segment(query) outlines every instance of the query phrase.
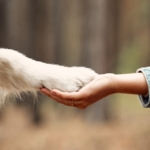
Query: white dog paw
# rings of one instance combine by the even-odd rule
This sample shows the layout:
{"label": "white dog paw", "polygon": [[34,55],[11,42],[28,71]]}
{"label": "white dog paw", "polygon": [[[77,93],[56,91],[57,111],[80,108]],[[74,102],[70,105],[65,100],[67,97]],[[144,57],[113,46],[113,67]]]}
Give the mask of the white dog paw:
{"label": "white dog paw", "polygon": [[43,82],[44,87],[48,88],[49,90],[56,89],[66,92],[75,92],[79,90],[87,84],[93,80],[99,75],[92,70],[87,68],[81,67],[72,67],[68,68],[68,67],[57,66],[53,72],[53,76],[52,74],[49,74],[49,78],[48,76]]}
{"label": "white dog paw", "polygon": [[79,80],[78,80],[74,78],[71,79],[66,77],[67,78],[60,78],[62,79],[58,78],[60,79],[55,78],[52,80],[50,81],[52,82],[46,81],[44,83],[44,87],[48,88],[49,90],[56,89],[57,89],[64,92],[73,92],[77,91],[81,88],[83,87],[82,81],[81,83]]}

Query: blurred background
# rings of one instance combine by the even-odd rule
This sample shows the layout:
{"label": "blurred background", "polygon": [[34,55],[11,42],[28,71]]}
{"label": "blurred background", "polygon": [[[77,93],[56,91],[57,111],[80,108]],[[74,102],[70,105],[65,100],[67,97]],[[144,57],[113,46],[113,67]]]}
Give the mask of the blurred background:
{"label": "blurred background", "polygon": [[[87,0],[0,0],[0,47],[15,49],[36,60],[48,63],[52,63],[69,66],[84,66],[89,67],[100,73],[114,73],[118,74],[135,72],[138,68],[150,65],[150,0]],[[34,104],[34,98],[30,95],[23,96],[24,102],[17,99],[15,103],[10,101],[0,110],[0,149],[3,150],[91,150],[149,150],[150,144],[150,116],[150,109],[146,109],[142,107],[136,95],[128,95],[120,94],[112,95],[84,110],[64,106],[55,102],[49,98],[39,93],[38,101]]]}

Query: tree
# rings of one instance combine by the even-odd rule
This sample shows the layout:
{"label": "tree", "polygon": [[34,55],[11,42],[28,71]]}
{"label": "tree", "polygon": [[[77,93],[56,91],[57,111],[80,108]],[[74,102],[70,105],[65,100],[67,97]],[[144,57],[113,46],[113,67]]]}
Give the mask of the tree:
{"label": "tree", "polygon": [[6,23],[7,33],[6,31],[7,39],[7,47],[10,48],[21,51],[22,52],[31,57],[33,57],[34,53],[32,50],[33,46],[32,47],[33,40],[33,36],[32,12],[32,8],[30,5],[30,1],[28,0],[10,0],[12,1],[7,1],[6,6]]}
{"label": "tree", "polygon": [[[118,6],[118,1],[116,0],[116,2],[109,0],[88,0],[84,1],[85,14],[84,18],[84,35],[83,37],[84,41],[82,57],[83,59],[82,64],[95,70],[96,72],[100,73],[115,72],[116,62],[118,54],[117,48],[117,41],[118,15],[118,9],[117,4]],[[87,110],[87,114],[86,116],[91,120],[106,120],[110,118],[110,114],[109,101],[105,100],[106,101],[102,101],[98,102],[89,108]]]}
{"label": "tree", "polygon": [[[29,57],[35,58],[34,48],[35,46],[34,42],[35,38],[34,36],[35,34],[35,29],[34,31],[35,26],[34,13],[33,1],[27,0],[10,0],[12,1],[7,1],[5,10],[6,12],[5,18],[6,20],[6,42],[7,48],[9,48],[17,50],[25,54]],[[27,104],[27,106],[33,106],[31,110],[32,111],[33,111],[35,121],[38,122],[40,118],[38,109],[38,105],[33,105],[33,97],[30,95],[25,95],[23,94],[22,96],[24,100],[25,100],[23,104]],[[22,104],[19,98],[16,99],[19,99],[18,103],[19,105]],[[32,102],[31,100],[32,98]]]}
{"label": "tree", "polygon": [[6,45],[6,18],[5,20],[6,14],[6,10],[5,12],[6,5],[6,1],[0,0],[0,23],[1,21],[0,26],[0,47],[5,47]]}

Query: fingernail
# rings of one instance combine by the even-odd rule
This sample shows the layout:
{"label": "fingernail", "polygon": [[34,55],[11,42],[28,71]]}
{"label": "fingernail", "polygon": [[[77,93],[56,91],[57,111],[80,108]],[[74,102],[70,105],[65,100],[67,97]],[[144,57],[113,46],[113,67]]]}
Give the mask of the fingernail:
{"label": "fingernail", "polygon": [[53,95],[57,95],[55,94],[57,93],[52,91],[51,94]]}
{"label": "fingernail", "polygon": [[44,89],[39,89],[43,92],[46,92],[46,90]]}
{"label": "fingernail", "polygon": [[44,92],[44,89],[40,89],[41,92]]}

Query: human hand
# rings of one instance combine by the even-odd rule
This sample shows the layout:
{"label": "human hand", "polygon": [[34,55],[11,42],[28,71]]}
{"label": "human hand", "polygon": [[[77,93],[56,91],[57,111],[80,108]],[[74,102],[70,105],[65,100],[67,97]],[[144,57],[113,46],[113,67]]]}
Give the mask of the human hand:
{"label": "human hand", "polygon": [[41,92],[45,94],[53,99],[58,102],[68,106],[73,106],[78,108],[83,109],[89,106],[99,100],[100,100],[105,97],[109,95],[114,93],[115,91],[115,86],[114,82],[115,76],[112,74],[106,74],[104,75],[100,75],[95,79],[87,85],[77,92],[71,92],[73,93],[66,92],[62,92],[58,90],[53,89],[55,90],[49,91],[48,89],[44,88],[41,89]]}

